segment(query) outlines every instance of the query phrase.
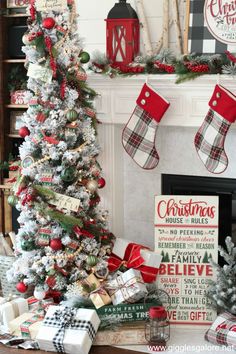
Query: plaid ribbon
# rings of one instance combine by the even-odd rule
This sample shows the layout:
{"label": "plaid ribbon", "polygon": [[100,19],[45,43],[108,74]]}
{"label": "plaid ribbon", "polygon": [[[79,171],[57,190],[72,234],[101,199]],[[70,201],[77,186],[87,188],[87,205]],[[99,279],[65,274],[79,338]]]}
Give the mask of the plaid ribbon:
{"label": "plaid ribbon", "polygon": [[65,353],[65,349],[63,344],[64,340],[65,332],[66,329],[73,330],[79,330],[88,332],[88,334],[92,342],[94,340],[96,333],[94,327],[90,321],[82,320],[77,320],[75,317],[78,310],[75,308],[71,308],[65,307],[63,310],[57,309],[52,317],[45,317],[43,324],[45,326],[53,327],[59,328],[55,335],[53,339],[53,344],[57,352],[61,353]]}
{"label": "plaid ribbon", "polygon": [[236,316],[233,315],[227,312],[225,312],[218,316],[211,326],[207,331],[205,335],[205,339],[210,342],[214,344],[224,345],[229,346],[233,346],[235,350],[236,348]]}

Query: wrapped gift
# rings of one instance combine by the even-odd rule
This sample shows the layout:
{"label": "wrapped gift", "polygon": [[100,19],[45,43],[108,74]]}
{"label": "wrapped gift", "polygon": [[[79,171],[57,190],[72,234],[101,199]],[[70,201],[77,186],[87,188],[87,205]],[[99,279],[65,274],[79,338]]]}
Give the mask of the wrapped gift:
{"label": "wrapped gift", "polygon": [[117,238],[113,249],[113,253],[108,261],[109,269],[112,272],[118,270],[121,266],[125,266],[127,269],[132,268],[136,269],[140,271],[144,281],[147,283],[151,283],[155,281],[158,273],[158,269],[160,265],[162,258],[161,254],[152,251],[148,248],[144,246],[137,244],[125,239]]}
{"label": "wrapped gift", "polygon": [[53,298],[51,298],[40,300],[37,299],[33,296],[32,296],[27,299],[27,300],[29,307],[29,312],[37,313],[42,313],[42,314],[47,312],[49,306],[54,305],[55,305]]}
{"label": "wrapped gift", "polygon": [[97,332],[100,322],[99,318],[95,310],[87,309],[78,309],[59,306],[60,307],[51,306],[48,311],[36,339],[38,341],[40,349],[48,351],[64,352],[70,354],[78,353],[83,354],[87,354],[90,349]]}
{"label": "wrapped gift", "polygon": [[124,273],[123,273],[107,283],[107,288],[112,301],[113,305],[117,305],[123,303],[133,303],[137,302],[145,296],[148,292],[145,284],[141,276],[140,272],[134,269],[130,269]]}
{"label": "wrapped gift", "polygon": [[5,330],[9,330],[9,324],[12,320],[21,315],[29,311],[27,310],[29,309],[27,300],[22,298],[16,298],[9,301],[7,299],[1,298],[0,301],[0,321],[3,326]]}
{"label": "wrapped gift", "polygon": [[235,351],[236,347],[236,316],[233,315],[227,312],[223,312],[225,313],[220,314],[212,324],[211,326],[207,331],[205,335],[205,339],[210,342],[214,344],[219,345],[231,346]]}
{"label": "wrapped gift", "polygon": [[42,323],[42,321],[44,317],[40,314],[29,313],[25,313],[11,321],[9,324],[9,330],[12,335],[19,337],[35,339]]}
{"label": "wrapped gift", "polygon": [[79,281],[79,285],[83,288],[86,288],[87,292],[90,294],[89,297],[97,309],[103,307],[101,306],[107,305],[111,303],[111,298],[103,287],[100,282],[94,275],[95,274],[90,274],[87,278],[80,282]]}

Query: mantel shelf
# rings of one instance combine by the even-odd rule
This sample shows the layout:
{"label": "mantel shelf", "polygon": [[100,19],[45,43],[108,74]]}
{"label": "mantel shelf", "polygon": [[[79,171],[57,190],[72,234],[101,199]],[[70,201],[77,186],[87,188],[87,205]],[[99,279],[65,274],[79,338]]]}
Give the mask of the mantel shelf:
{"label": "mantel shelf", "polygon": [[[91,73],[88,77],[90,86],[93,87],[98,94],[96,103],[96,107],[98,114],[98,118],[102,123],[126,125],[136,105],[136,100],[144,83],[147,81],[149,85],[168,101],[170,102],[170,106],[161,121],[159,125],[168,126],[199,127],[207,113],[208,109],[208,103],[212,95],[215,85],[219,83],[234,93],[236,89],[236,80],[228,75],[204,75],[194,80],[185,82],[180,84],[176,84],[176,75],[171,74],[149,75],[139,75],[123,78],[125,77],[112,79],[105,75]],[[236,128],[236,124],[232,125]]]}

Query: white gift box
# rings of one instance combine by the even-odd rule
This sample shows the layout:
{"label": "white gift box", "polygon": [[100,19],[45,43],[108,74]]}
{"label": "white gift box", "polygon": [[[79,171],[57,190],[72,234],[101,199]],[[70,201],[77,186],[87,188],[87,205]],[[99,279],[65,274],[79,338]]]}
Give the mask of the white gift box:
{"label": "white gift box", "polygon": [[[147,249],[141,249],[140,253],[142,257],[145,261],[144,265],[151,267],[159,268],[162,259],[162,255]],[[116,240],[112,251],[114,254],[122,259],[124,258],[125,253],[127,246],[131,243],[136,243],[132,241],[120,238],[116,238]]]}
{"label": "white gift box", "polygon": [[29,308],[27,300],[23,298],[17,298],[10,301],[8,301],[4,298],[0,298],[0,322],[3,327],[4,330],[9,330],[9,324],[12,320],[21,315],[27,312]]}
{"label": "white gift box", "polygon": [[100,324],[100,320],[95,310],[87,309],[68,308],[61,306],[50,306],[45,317],[41,327],[36,338],[37,341],[41,350],[58,352],[56,351],[63,351],[69,354],[73,354],[77,353],[82,354],[88,354]]}
{"label": "white gift box", "polygon": [[108,291],[111,297],[113,305],[116,305],[127,302],[128,303],[133,303],[137,302],[145,296],[148,292],[145,284],[139,271],[132,268],[118,276],[114,279],[108,282]]}

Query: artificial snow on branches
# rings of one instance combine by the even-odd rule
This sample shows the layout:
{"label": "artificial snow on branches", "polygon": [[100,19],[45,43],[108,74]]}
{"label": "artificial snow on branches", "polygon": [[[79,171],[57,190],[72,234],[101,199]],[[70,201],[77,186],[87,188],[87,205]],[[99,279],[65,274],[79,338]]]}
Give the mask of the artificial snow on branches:
{"label": "artificial snow on branches", "polygon": [[211,262],[213,269],[216,273],[216,281],[212,281],[207,292],[207,296],[211,301],[213,306],[218,312],[227,311],[235,315],[236,313],[236,247],[232,241],[231,237],[229,236],[225,238],[226,250],[223,247],[219,246],[219,250],[220,254],[225,260],[226,264],[222,267],[211,260]]}
{"label": "artificial snow on branches", "polygon": [[[37,11],[37,2],[30,1],[29,9],[28,30],[23,37],[23,51],[26,55],[26,64],[28,80],[27,87],[28,110],[23,115],[22,120],[25,125],[22,134],[25,139],[19,150],[21,161],[21,175],[14,187],[17,208],[21,213],[18,219],[20,226],[16,239],[16,253],[17,259],[8,275],[10,281],[23,282],[26,286],[33,285],[39,290],[47,291],[55,290],[64,293],[68,285],[87,277],[90,273],[108,274],[107,258],[111,252],[113,236],[108,230],[104,212],[98,208],[100,200],[99,191],[102,172],[97,160],[100,149],[97,142],[96,121],[96,112],[93,105],[96,92],[86,84],[87,75],[83,65],[89,56],[82,48],[82,43],[77,34],[77,27],[75,1],[69,0],[66,9],[47,10],[47,2],[45,2],[45,11]],[[89,256],[96,260],[92,267],[89,261]],[[49,27],[45,28],[45,23],[50,23]]]}

